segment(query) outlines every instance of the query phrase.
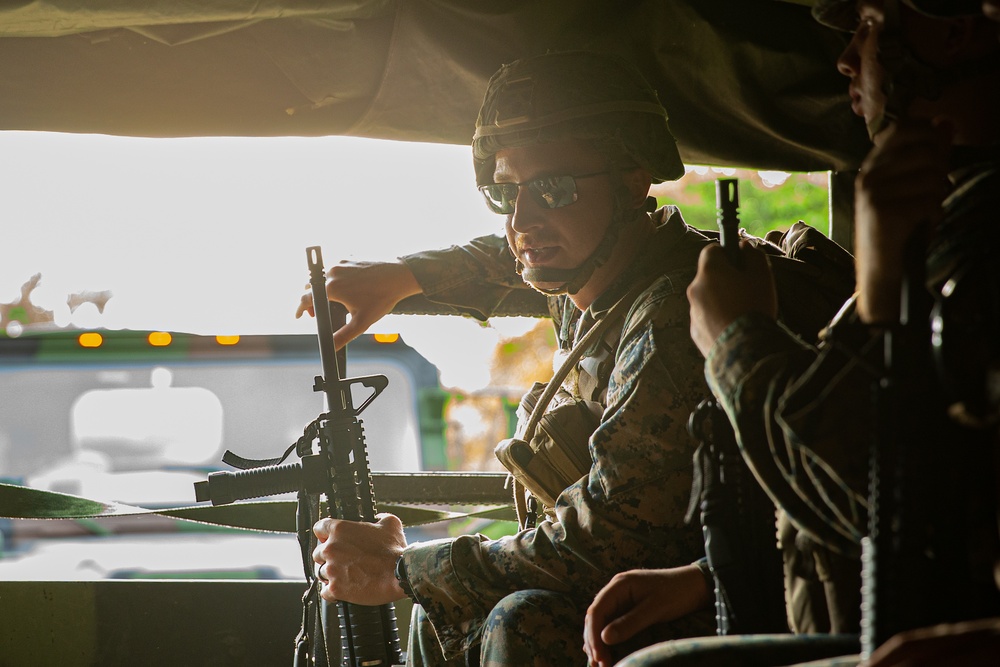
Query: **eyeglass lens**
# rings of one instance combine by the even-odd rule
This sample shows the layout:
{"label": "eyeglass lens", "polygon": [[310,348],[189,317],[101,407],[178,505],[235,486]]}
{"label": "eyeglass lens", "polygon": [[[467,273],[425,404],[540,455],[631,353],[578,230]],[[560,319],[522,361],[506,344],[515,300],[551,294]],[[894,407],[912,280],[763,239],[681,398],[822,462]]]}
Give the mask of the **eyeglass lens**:
{"label": "eyeglass lens", "polygon": [[513,214],[519,187],[522,185],[527,188],[529,193],[540,206],[553,209],[569,205],[577,201],[577,188],[574,176],[565,175],[563,176],[553,176],[536,179],[523,184],[505,183],[485,185],[480,187],[490,209],[497,213],[504,214]]}

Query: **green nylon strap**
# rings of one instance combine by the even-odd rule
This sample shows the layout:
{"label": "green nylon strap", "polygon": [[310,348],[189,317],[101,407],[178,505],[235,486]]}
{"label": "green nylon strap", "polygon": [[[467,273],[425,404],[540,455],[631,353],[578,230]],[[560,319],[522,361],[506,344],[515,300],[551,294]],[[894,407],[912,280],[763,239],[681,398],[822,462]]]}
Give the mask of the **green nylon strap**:
{"label": "green nylon strap", "polygon": [[[8,484],[0,484],[0,517],[11,519],[46,520],[76,520],[154,514],[194,522],[257,531],[295,533],[296,501],[258,501],[216,506],[207,505],[162,509],[152,509],[89,499],[73,495]],[[492,507],[482,511],[456,512],[411,506],[391,505],[379,505],[379,511],[395,514],[406,527],[470,518],[479,518],[503,521],[515,521],[511,507]]]}

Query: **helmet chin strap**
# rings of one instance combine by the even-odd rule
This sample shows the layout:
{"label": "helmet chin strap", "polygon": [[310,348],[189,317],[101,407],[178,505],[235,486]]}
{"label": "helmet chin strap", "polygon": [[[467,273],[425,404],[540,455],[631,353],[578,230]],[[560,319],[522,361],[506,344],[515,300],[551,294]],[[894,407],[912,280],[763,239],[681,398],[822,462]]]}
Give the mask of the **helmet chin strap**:
{"label": "helmet chin strap", "polygon": [[[596,269],[606,263],[619,239],[621,232],[627,221],[626,216],[629,212],[624,203],[627,193],[622,185],[615,193],[612,218],[600,242],[593,252],[576,268],[525,267],[519,259],[516,260],[515,269],[522,279],[534,289],[547,295],[576,294],[590,279]],[[558,284],[553,288],[541,288],[540,284]]]}

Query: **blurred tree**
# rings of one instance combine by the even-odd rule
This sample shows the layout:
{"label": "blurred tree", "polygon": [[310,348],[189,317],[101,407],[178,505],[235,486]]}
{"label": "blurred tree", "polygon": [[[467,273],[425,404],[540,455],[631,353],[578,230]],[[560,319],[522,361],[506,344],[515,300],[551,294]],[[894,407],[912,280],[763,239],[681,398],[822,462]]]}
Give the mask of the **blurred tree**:
{"label": "blurred tree", "polygon": [[784,231],[800,219],[827,235],[829,229],[827,173],[756,172],[751,170],[689,167],[688,173],[678,181],[654,185],[652,192],[657,198],[658,205],[673,204],[679,206],[687,223],[699,229],[716,229],[715,181],[720,178],[738,178],[740,186],[740,225],[751,234],[763,237],[766,232],[776,229]]}
{"label": "blurred tree", "polygon": [[556,346],[552,323],[548,318],[539,320],[527,333],[503,340],[495,348],[490,362],[491,378],[488,388],[480,391],[468,393],[453,392],[446,411],[446,436],[449,468],[461,470],[503,470],[493,451],[498,442],[513,435],[515,424],[514,413],[522,395],[536,382],[547,382],[553,374],[553,356]]}
{"label": "blurred tree", "polygon": [[20,327],[37,324],[53,322],[53,311],[47,310],[34,304],[31,299],[31,295],[41,281],[41,273],[36,273],[20,287],[20,298],[12,302],[6,303],[0,303],[0,333],[10,333],[14,330],[20,331]]}

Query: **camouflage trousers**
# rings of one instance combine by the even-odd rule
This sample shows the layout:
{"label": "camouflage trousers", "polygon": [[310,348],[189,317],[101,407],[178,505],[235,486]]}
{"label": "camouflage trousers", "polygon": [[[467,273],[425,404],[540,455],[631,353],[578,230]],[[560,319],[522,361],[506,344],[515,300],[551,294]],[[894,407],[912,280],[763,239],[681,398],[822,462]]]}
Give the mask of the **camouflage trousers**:
{"label": "camouflage trousers", "polygon": [[638,651],[619,663],[616,667],[779,667],[804,663],[827,667],[844,667],[857,665],[860,641],[857,635],[803,635],[779,634],[775,635],[742,635],[705,637],[661,643]]}
{"label": "camouflage trousers", "polygon": [[[587,661],[583,648],[583,631],[586,606],[568,596],[544,590],[524,590],[508,595],[495,606],[484,623],[479,643],[462,657],[445,659],[433,628],[420,605],[414,605],[411,619],[407,665],[414,667],[550,667],[575,666],[586,667]],[[659,625],[641,633],[628,642],[615,647],[616,659],[620,659],[643,647],[677,637],[688,637],[709,634],[715,630],[713,611],[707,610],[664,625]]]}
{"label": "camouflage trousers", "polygon": [[468,666],[495,667],[516,665],[546,667],[586,665],[586,657],[582,649],[583,643],[582,632],[585,608],[567,596],[543,590],[525,590],[508,595],[495,606],[484,623],[480,641],[467,655],[450,659],[445,659],[433,628],[420,605],[414,605],[411,620],[407,665],[414,667],[464,667]]}

